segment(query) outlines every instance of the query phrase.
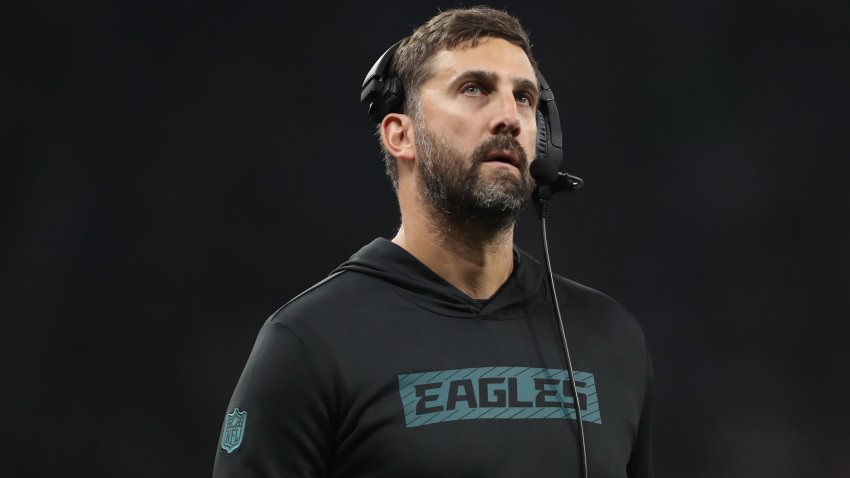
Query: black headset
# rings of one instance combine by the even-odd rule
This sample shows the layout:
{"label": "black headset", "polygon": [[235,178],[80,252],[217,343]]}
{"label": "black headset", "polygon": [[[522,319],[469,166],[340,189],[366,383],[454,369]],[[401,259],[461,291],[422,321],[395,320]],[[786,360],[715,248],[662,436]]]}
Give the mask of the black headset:
{"label": "black headset", "polygon": [[[536,115],[537,125],[536,160],[532,162],[530,171],[539,186],[548,186],[555,190],[572,190],[580,188],[584,183],[581,179],[559,171],[563,158],[563,138],[559,116],[553,93],[540,71],[535,70],[540,89],[539,103]],[[405,96],[403,85],[392,69],[392,59],[401,42],[398,41],[385,51],[368,72],[363,82],[361,92],[361,102],[367,105],[369,115],[374,122],[381,122],[388,113],[402,112]]]}

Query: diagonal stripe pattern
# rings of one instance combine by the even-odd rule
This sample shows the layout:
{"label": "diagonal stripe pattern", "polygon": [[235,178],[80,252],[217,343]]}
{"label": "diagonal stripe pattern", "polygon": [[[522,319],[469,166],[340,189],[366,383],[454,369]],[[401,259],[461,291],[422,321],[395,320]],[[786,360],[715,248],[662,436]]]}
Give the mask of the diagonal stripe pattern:
{"label": "diagonal stripe pattern", "polygon": [[[406,427],[415,427],[456,420],[493,419],[576,419],[575,404],[572,395],[567,371],[560,369],[494,366],[403,374],[398,376],[400,396],[405,415]],[[584,422],[602,424],[594,374],[577,370],[574,375]]]}

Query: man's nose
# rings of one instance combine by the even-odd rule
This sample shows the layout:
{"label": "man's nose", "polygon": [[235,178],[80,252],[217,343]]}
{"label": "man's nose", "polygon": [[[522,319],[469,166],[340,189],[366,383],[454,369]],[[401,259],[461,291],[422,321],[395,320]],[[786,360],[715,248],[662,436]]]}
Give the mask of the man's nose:
{"label": "man's nose", "polygon": [[516,100],[512,92],[500,95],[495,103],[496,112],[491,122],[490,129],[491,134],[509,134],[515,137],[519,135],[521,126],[518,108]]}

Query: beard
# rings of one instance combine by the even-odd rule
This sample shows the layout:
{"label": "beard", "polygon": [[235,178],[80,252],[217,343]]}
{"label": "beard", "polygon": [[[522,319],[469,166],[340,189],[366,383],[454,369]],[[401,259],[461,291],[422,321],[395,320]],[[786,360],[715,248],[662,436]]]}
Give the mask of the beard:
{"label": "beard", "polygon": [[[516,221],[529,202],[535,183],[528,170],[528,158],[523,148],[514,136],[504,135],[493,136],[478,146],[470,157],[458,151],[430,131],[422,120],[414,120],[414,134],[418,155],[418,170],[423,183],[424,195],[434,209],[450,223],[457,225],[471,225],[493,231],[503,230],[514,225]],[[482,166],[487,155],[495,151],[511,151],[518,160],[519,177],[509,168],[496,168],[488,174],[482,174]]]}

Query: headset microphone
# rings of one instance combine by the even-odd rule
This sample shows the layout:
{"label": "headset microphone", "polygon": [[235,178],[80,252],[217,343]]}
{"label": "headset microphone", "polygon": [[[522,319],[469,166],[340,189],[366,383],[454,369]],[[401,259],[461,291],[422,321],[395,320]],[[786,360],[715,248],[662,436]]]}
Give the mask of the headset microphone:
{"label": "headset microphone", "polygon": [[[536,117],[538,131],[535,160],[531,162],[529,172],[538,185],[533,198],[540,220],[547,279],[561,338],[570,383],[576,418],[582,474],[584,478],[588,476],[586,445],[582,414],[562,316],[558,302],[550,260],[546,230],[546,220],[552,195],[559,191],[572,191],[581,188],[584,183],[582,179],[559,171],[563,156],[563,139],[559,117],[553,94],[542,74],[537,70],[537,78],[540,88],[538,107]],[[392,45],[376,62],[366,76],[361,87],[361,102],[369,106],[369,116],[376,122],[381,122],[388,113],[402,111],[405,94],[400,80],[392,70],[392,59],[401,41]]]}
{"label": "headset microphone", "polygon": [[559,172],[557,168],[552,162],[546,161],[533,161],[530,166],[530,173],[532,177],[538,185],[547,186],[551,187],[555,192],[560,191],[570,191],[578,189],[582,187],[584,183],[582,179],[564,172]]}

